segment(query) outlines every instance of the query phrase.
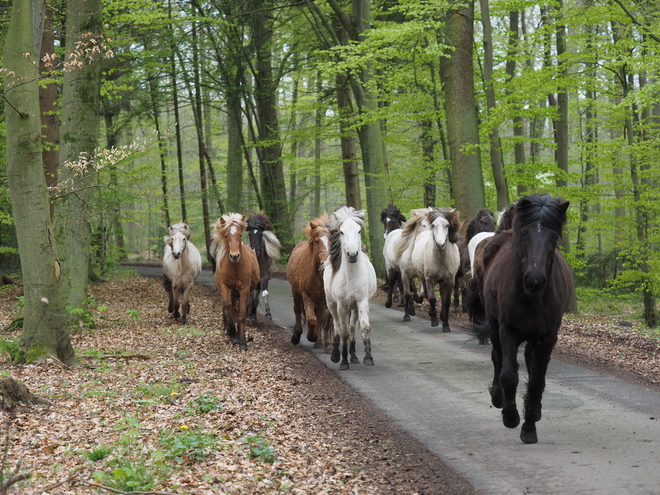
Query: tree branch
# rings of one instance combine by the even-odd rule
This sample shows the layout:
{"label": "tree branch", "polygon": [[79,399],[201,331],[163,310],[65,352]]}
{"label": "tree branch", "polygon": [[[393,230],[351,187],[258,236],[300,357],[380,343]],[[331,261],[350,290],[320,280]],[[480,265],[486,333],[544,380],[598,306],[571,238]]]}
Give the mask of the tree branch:
{"label": "tree branch", "polygon": [[615,3],[620,6],[620,7],[629,17],[635,25],[643,29],[644,34],[648,36],[658,43],[660,43],[660,37],[659,37],[651,32],[648,25],[645,24],[638,20],[635,15],[627,6],[623,4],[622,0],[614,0]]}

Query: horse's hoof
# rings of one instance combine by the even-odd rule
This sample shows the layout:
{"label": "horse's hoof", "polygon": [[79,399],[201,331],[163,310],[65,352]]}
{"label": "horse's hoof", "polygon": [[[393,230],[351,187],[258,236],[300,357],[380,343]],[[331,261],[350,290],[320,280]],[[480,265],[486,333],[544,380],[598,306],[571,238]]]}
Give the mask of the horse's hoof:
{"label": "horse's hoof", "polygon": [[437,327],[439,324],[439,320],[436,318],[432,318],[431,321],[431,326],[433,327]]}
{"label": "horse's hoof", "polygon": [[315,334],[310,335],[309,332],[306,337],[309,342],[317,342],[318,338],[319,337]]}
{"label": "horse's hoof", "polygon": [[340,358],[340,354],[338,350],[336,351],[333,350],[331,354],[331,360],[334,364],[335,363],[339,362]]}
{"label": "horse's hoof", "polygon": [[347,362],[343,362],[340,364],[339,371],[345,371],[350,369],[349,365]]}
{"label": "horse's hoof", "polygon": [[529,444],[533,444],[538,442],[537,432],[535,426],[529,426],[523,425],[521,431],[520,438],[524,443]]}
{"label": "horse's hoof", "polygon": [[183,325],[187,324],[187,317],[185,316],[184,315],[181,319],[181,324]]}
{"label": "horse's hoof", "polygon": [[248,348],[247,344],[243,343],[242,343],[240,344],[239,345],[239,350],[242,351],[247,351],[248,349]]}
{"label": "horse's hoof", "polygon": [[512,429],[517,427],[520,423],[520,417],[517,409],[513,408],[514,409],[504,409],[502,412],[502,417],[503,425],[508,428]]}
{"label": "horse's hoof", "polygon": [[451,329],[449,325],[443,325],[442,332],[445,333],[450,333],[451,331]]}
{"label": "horse's hoof", "polygon": [[374,362],[372,357],[369,356],[364,358],[363,363],[366,366],[374,366]]}
{"label": "horse's hoof", "polygon": [[295,334],[292,334],[291,339],[292,344],[297,345],[299,344],[300,340],[301,334],[297,333],[293,333]]}
{"label": "horse's hoof", "polygon": [[392,303],[393,302],[389,301],[385,303],[385,307],[389,309],[390,308],[392,307]]}
{"label": "horse's hoof", "polygon": [[491,402],[494,407],[500,410],[503,406],[503,395],[501,391],[501,389],[496,389],[491,386],[489,389],[489,392],[491,396]]}
{"label": "horse's hoof", "polygon": [[403,318],[404,323],[405,322],[409,322],[410,320],[410,316],[407,314],[405,314]]}
{"label": "horse's hoof", "polygon": [[350,364],[360,364],[360,360],[355,356],[351,356],[350,360]]}
{"label": "horse's hoof", "polygon": [[266,313],[265,316],[268,320],[272,320],[272,315],[270,313]]}
{"label": "horse's hoof", "polygon": [[415,306],[412,306],[409,311],[409,314],[412,316],[416,316],[416,311],[414,307]]}

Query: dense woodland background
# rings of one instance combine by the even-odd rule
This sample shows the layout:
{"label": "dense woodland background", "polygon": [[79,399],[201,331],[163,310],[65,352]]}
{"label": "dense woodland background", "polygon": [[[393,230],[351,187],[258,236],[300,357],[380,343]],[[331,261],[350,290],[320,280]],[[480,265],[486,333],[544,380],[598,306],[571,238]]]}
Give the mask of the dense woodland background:
{"label": "dense woodland background", "polygon": [[[499,210],[525,193],[548,192],[571,201],[563,247],[581,289],[631,294],[644,303],[644,318],[649,326],[656,327],[655,296],[660,282],[657,227],[660,126],[660,8],[655,1],[591,0],[539,2],[532,0],[465,1],[274,0],[89,0],[49,1],[16,0],[0,3],[0,36],[5,40],[2,76],[4,84],[0,155],[8,167],[0,169],[0,262],[4,270],[16,270],[20,248],[24,279],[29,267],[57,265],[55,278],[26,298],[26,313],[35,312],[33,326],[44,318],[39,299],[44,293],[65,291],[58,305],[83,306],[88,270],[76,276],[85,281],[78,289],[63,289],[59,278],[83,265],[96,274],[123,260],[159,260],[167,225],[184,220],[192,226],[194,243],[204,252],[215,220],[225,212],[268,212],[286,249],[301,239],[304,222],[345,203],[367,210],[370,253],[382,276],[380,209],[393,202],[405,213],[422,206],[455,206],[466,222],[482,207]],[[28,218],[41,208],[26,202],[33,197],[50,206],[50,216]],[[54,246],[49,258],[27,251],[35,245]],[[27,160],[46,171],[44,180],[28,173]],[[18,128],[39,114],[41,120],[21,137]],[[39,240],[21,235],[33,231],[46,235]],[[26,331],[25,349],[38,338]],[[18,23],[24,8],[32,13]]]}

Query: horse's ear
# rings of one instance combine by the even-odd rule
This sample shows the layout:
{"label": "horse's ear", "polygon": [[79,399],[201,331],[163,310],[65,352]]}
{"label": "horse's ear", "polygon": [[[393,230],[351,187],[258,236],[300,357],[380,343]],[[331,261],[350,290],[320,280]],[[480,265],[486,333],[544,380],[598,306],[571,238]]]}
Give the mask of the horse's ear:
{"label": "horse's ear", "polygon": [[566,201],[558,205],[561,211],[562,211],[565,215],[570,205],[570,201]]}
{"label": "horse's ear", "polygon": [[226,221],[224,217],[220,217],[219,222],[221,226],[224,226],[226,223]]}

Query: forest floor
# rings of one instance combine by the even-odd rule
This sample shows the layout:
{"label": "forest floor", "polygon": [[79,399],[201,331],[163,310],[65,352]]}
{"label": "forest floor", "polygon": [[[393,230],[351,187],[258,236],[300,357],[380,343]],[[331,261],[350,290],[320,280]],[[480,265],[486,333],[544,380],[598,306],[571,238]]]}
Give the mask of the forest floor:
{"label": "forest floor", "polygon": [[[308,494],[478,494],[465,480],[345,384],[308,351],[290,344],[289,336],[272,324],[249,328],[249,353],[240,353],[229,344],[220,328],[220,305],[216,288],[195,286],[189,325],[181,326],[167,316],[165,294],[159,281],[123,274],[89,288],[97,307],[90,312],[93,322],[72,330],[72,341],[81,363],[72,369],[53,360],[15,367],[4,352],[0,357],[0,377],[13,377],[51,405],[30,405],[5,414],[7,438],[2,468],[5,479],[21,461],[20,471],[31,470],[32,477],[13,486],[9,493],[83,494],[138,491],[145,493],[241,494],[289,493]],[[625,316],[566,315],[555,357],[615,374],[625,380],[660,390],[660,342],[644,334],[637,322]],[[21,286],[0,287],[0,330],[20,314],[17,298]],[[21,334],[18,330],[2,332],[2,350],[8,349]],[[455,309],[451,318],[464,318]]]}

